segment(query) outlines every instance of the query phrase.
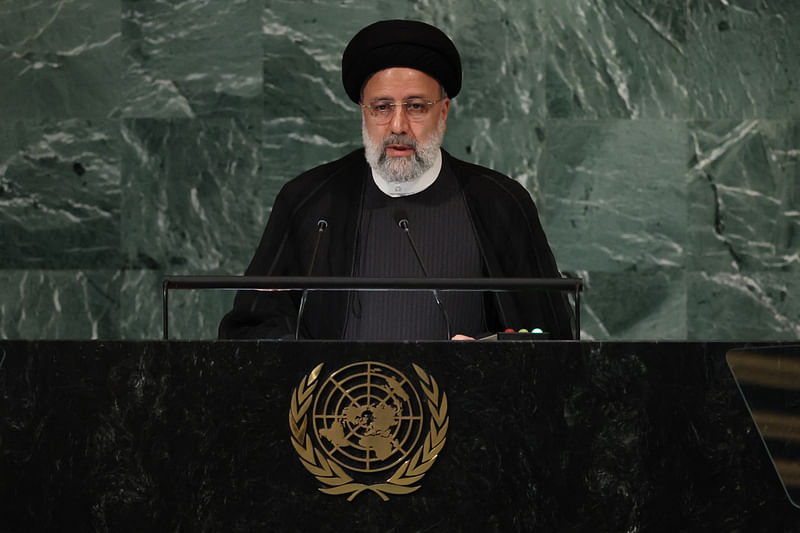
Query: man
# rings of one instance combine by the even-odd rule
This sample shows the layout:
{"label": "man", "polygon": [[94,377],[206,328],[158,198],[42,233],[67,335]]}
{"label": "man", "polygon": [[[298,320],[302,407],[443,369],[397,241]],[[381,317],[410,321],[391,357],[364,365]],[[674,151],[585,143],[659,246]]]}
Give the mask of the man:
{"label": "man", "polygon": [[[441,149],[451,101],[461,89],[461,60],[453,43],[441,30],[421,22],[394,20],[377,22],[361,30],[349,43],[342,58],[342,81],[350,99],[361,106],[363,149],[308,171],[286,184],[276,199],[267,227],[246,274],[279,276],[446,277],[560,277],[531,198],[520,184],[494,171],[458,160]],[[220,338],[294,338],[413,340],[475,337],[501,330],[540,327],[554,338],[573,339],[570,309],[563,294],[540,292],[520,294],[464,292],[309,291],[305,297],[297,291],[241,291],[220,326]],[[298,325],[299,308],[304,310]]]}

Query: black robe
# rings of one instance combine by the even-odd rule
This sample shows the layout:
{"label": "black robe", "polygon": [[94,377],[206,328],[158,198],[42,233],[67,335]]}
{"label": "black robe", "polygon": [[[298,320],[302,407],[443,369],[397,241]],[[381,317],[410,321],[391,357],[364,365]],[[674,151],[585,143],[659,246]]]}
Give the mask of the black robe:
{"label": "black robe", "polygon": [[[342,158],[307,171],[285,185],[277,197],[264,233],[245,275],[256,276],[299,276],[307,274],[317,236],[317,222],[322,219],[328,220],[328,227],[321,241],[314,267],[314,276],[352,276],[358,263],[357,245],[365,182],[371,177],[362,148]],[[478,242],[486,277],[531,278],[561,278],[541,225],[535,206],[528,192],[517,182],[495,171],[456,159],[443,150],[443,171],[453,171],[459,183]],[[490,332],[539,326],[555,339],[574,339],[571,309],[565,295],[558,292],[520,291],[513,293],[487,293],[486,320]],[[286,338],[294,336],[297,312],[300,296],[299,291],[276,292],[238,291],[232,310],[223,319],[219,328],[219,338]],[[344,334],[349,307],[347,291],[310,291],[300,327],[301,339],[341,339]]]}

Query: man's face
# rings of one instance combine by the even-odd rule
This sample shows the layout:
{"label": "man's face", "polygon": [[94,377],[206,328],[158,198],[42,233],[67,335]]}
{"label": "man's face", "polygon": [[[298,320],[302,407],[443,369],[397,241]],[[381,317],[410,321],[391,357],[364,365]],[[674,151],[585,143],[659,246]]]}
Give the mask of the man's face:
{"label": "man's face", "polygon": [[[402,106],[395,106],[388,122],[380,123],[371,117],[369,109],[362,108],[362,133],[369,163],[389,181],[409,181],[417,178],[433,164],[444,134],[450,101],[446,98],[433,105],[423,117],[410,118]],[[440,85],[435,79],[418,70],[401,67],[396,67],[379,71],[368,80],[363,89],[362,103],[366,105],[378,102],[401,103],[413,98],[434,102],[440,99]]]}

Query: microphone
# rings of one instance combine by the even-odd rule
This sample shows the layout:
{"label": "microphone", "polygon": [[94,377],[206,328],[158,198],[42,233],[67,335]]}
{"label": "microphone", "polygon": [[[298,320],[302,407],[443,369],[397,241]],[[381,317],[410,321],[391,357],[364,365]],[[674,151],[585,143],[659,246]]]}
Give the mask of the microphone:
{"label": "microphone", "polygon": [[[410,233],[408,220],[404,212],[398,212],[394,215],[399,227],[405,232],[416,259],[426,279],[430,277],[419,252]],[[432,293],[435,301],[441,313],[445,323],[447,335],[447,340],[451,340],[452,336],[449,318],[445,308],[440,299],[436,289],[432,289]]]}
{"label": "microphone", "polygon": [[[322,236],[328,226],[328,222],[324,219],[320,219],[317,223],[318,230],[316,239],[308,269],[307,276],[311,276],[316,262],[316,259]],[[302,294],[297,316],[296,319],[295,340],[299,340],[299,332],[301,320],[307,300],[308,289],[304,289]]]}

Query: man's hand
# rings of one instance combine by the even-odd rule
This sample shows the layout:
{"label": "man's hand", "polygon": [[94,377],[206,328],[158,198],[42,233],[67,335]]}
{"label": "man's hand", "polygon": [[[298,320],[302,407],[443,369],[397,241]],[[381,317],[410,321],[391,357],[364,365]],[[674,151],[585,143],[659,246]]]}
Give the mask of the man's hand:
{"label": "man's hand", "polygon": [[474,340],[476,340],[472,337],[460,334],[456,334],[450,339],[454,341]]}

